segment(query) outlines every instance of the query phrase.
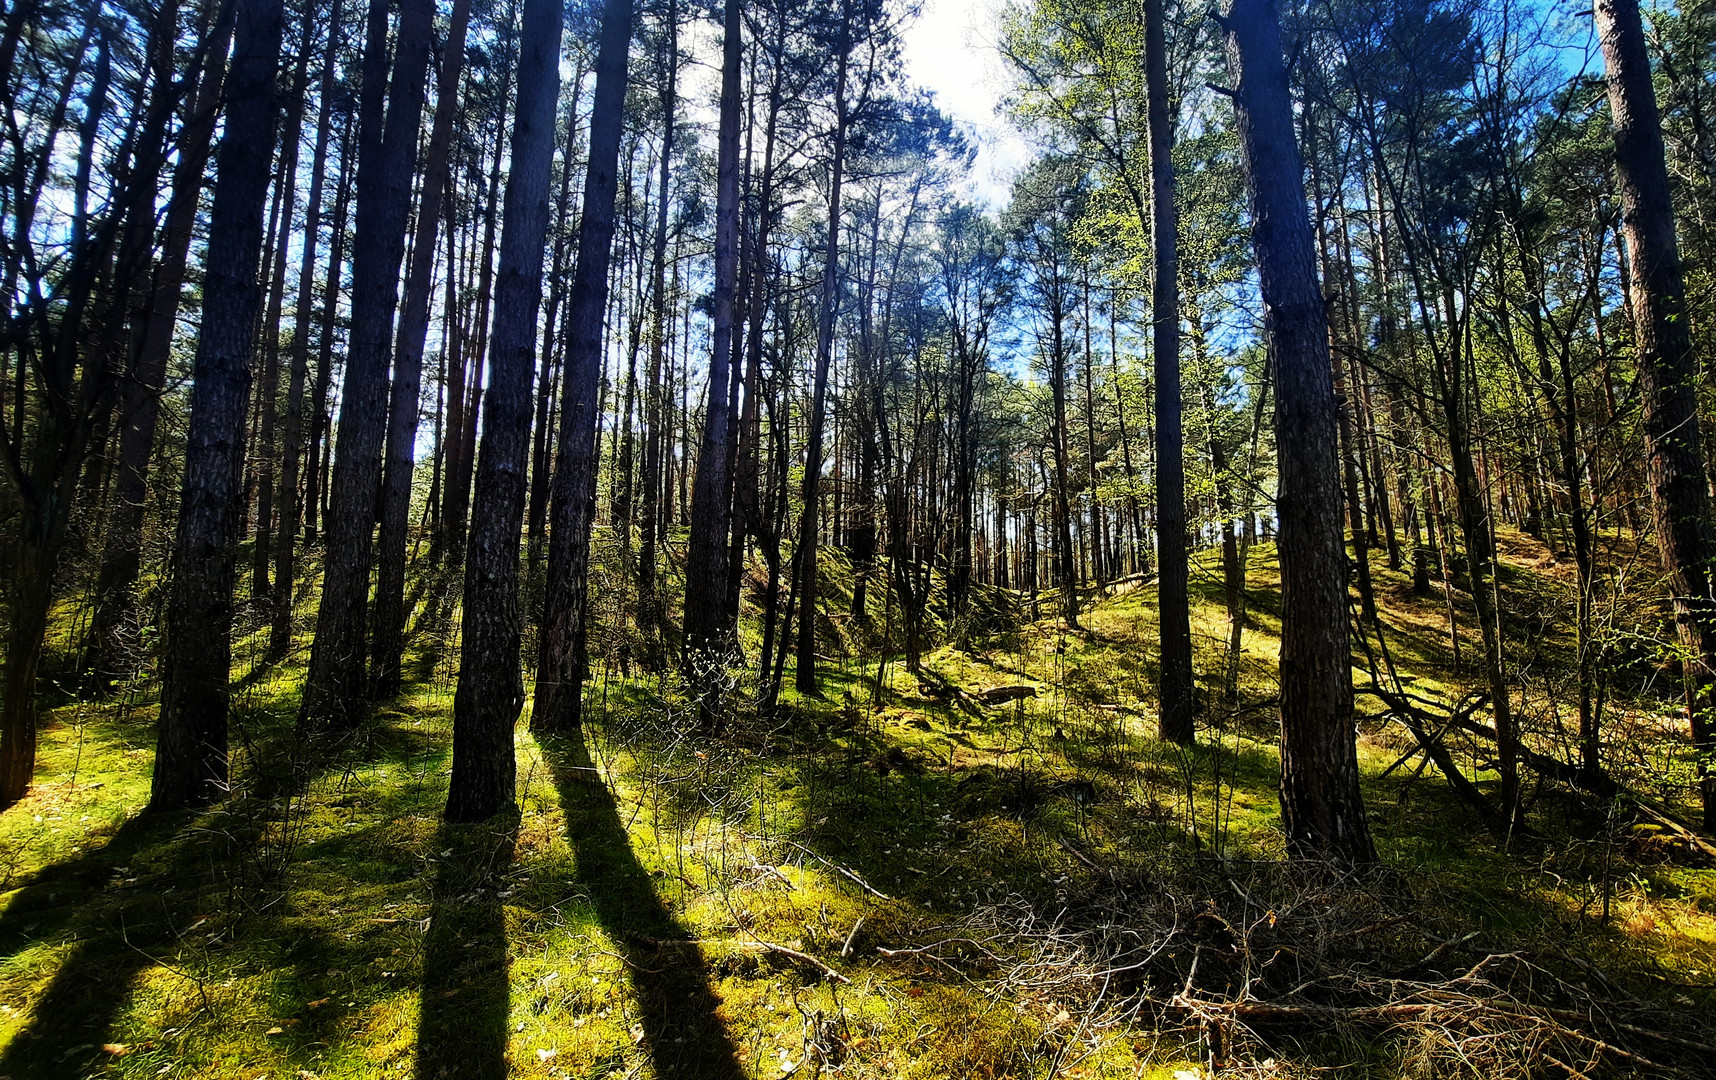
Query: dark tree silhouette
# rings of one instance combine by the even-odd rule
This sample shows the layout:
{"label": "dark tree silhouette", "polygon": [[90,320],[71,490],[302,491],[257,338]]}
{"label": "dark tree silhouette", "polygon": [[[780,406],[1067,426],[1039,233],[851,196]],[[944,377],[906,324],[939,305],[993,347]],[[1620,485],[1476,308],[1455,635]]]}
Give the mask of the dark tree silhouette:
{"label": "dark tree silhouette", "polygon": [[1161,665],[1159,731],[1161,738],[1186,745],[1194,741],[1194,680],[1189,609],[1189,560],[1186,518],[1180,359],[1180,312],[1178,278],[1178,219],[1172,154],[1175,123],[1170,113],[1163,0],[1145,0],[1147,116],[1151,178],[1150,222],[1156,437],[1156,518]]}
{"label": "dark tree silhouette", "polygon": [[239,0],[232,67],[225,94],[227,109],[219,151],[204,282],[204,299],[191,398],[191,416],[175,552],[175,568],[167,610],[157,748],[150,806],[157,811],[204,805],[224,798],[227,788],[227,721],[234,588],[244,452],[244,424],[251,383],[250,361],[263,297],[258,267],[277,122],[276,80],[283,29],[282,0]]}

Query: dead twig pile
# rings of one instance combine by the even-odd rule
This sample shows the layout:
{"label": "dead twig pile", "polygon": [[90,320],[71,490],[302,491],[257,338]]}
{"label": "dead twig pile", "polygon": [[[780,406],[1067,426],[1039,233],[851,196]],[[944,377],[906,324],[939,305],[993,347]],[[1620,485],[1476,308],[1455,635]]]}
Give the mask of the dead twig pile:
{"label": "dead twig pile", "polygon": [[879,951],[887,961],[958,973],[1015,998],[1021,1009],[1048,1017],[1045,1047],[1065,1068],[1099,1042],[1141,1024],[1181,1035],[1212,1069],[1282,1073],[1287,1058],[1307,1066],[1374,1061],[1389,1075],[1430,1077],[1595,1076],[1703,1076],[1716,1060],[1716,1027],[1692,1009],[1671,1009],[1635,996],[1590,960],[1552,949],[1489,951],[1478,933],[1438,933],[1391,881],[1281,864],[1201,861],[1147,874],[1096,873],[1080,884],[1064,883],[1051,906],[1015,896],[930,933],[921,944]]}

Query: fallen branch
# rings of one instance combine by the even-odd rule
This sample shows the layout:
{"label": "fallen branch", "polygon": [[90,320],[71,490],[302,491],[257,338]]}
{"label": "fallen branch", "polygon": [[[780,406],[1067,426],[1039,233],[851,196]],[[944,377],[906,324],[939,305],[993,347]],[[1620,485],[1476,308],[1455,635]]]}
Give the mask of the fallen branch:
{"label": "fallen branch", "polygon": [[779,842],[787,844],[816,859],[847,878],[875,897],[890,902],[893,898],[879,891],[851,870],[803,845],[791,840],[779,838]]}
{"label": "fallen branch", "polygon": [[1684,824],[1635,797],[1631,800],[1640,812],[1673,833],[1679,838],[1711,859],[1716,859],[1716,847]]}
{"label": "fallen branch", "polygon": [[840,983],[850,985],[851,980],[822,961],[804,952],[774,943],[758,940],[750,940],[729,944],[737,944],[743,947],[753,947],[788,957],[808,964],[818,969],[827,977]]}
{"label": "fallen branch", "polygon": [[[1285,1005],[1256,1002],[1220,1002],[1195,997],[1183,991],[1175,995],[1168,1007],[1185,1011],[1203,1021],[1227,1019],[1245,1024],[1295,1024],[1343,1022],[1358,1024],[1390,1024],[1427,1020],[1463,1011],[1480,1013],[1513,1022],[1528,1020],[1581,1043],[1599,1054],[1606,1054],[1633,1065],[1671,1076],[1687,1076],[1683,1071],[1657,1062],[1635,1052],[1564,1025],[1563,1021],[1591,1019],[1569,1010],[1534,1010],[1520,1006],[1512,1007],[1460,994],[1449,1000],[1425,1002],[1401,1002],[1369,1006]],[[1716,1052],[1716,1049],[1668,1035],[1664,1040],[1698,1052]],[[1663,1036],[1629,1025],[1610,1023],[1629,1034]]]}
{"label": "fallen branch", "polygon": [[850,984],[851,980],[822,961],[799,950],[775,943],[756,939],[727,939],[681,938],[659,939],[634,931],[621,933],[626,939],[654,950],[678,947],[701,948],[707,946],[743,949],[757,949],[782,955],[815,967],[829,978],[845,984]]}

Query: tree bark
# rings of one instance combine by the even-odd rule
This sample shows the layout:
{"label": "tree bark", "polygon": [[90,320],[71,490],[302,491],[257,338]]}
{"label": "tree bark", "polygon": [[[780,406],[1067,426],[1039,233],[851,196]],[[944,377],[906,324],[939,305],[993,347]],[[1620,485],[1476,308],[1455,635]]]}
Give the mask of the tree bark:
{"label": "tree bark", "polygon": [[1163,0],[1145,0],[1146,38],[1146,78],[1151,178],[1152,321],[1155,394],[1156,487],[1158,606],[1161,657],[1159,734],[1162,739],[1187,746],[1194,741],[1195,690],[1189,617],[1189,558],[1187,538],[1181,390],[1176,188],[1172,159],[1174,120],[1169,113]]}
{"label": "tree bark", "polygon": [[[668,314],[667,261],[670,164],[675,136],[678,66],[677,4],[670,4],[668,73],[662,90],[663,136],[658,200],[650,272],[649,376],[644,391],[644,460],[641,472],[642,518],[639,541],[637,621],[644,651],[643,663],[649,670],[660,670],[663,663],[662,640],[665,618],[657,578],[657,556],[662,510],[662,458],[666,444],[662,426],[663,390],[661,384],[665,363]],[[631,527],[631,500],[628,493],[625,502],[625,516],[619,526],[628,532],[622,551],[629,555],[629,531]],[[629,487],[631,461],[625,460],[624,480]]]}
{"label": "tree bark", "polygon": [[1316,276],[1315,256],[1303,185],[1304,165],[1293,133],[1291,105],[1274,0],[1234,0],[1223,22],[1250,205],[1253,239],[1265,309],[1265,333],[1276,371],[1275,421],[1280,473],[1278,548],[1282,580],[1280,801],[1289,852],[1293,857],[1352,865],[1373,862],[1375,854],[1359,790],[1355,739],[1337,424],[1324,304]]}
{"label": "tree bark", "polygon": [[[122,659],[120,635],[135,608],[135,588],[142,562],[142,533],[148,490],[148,474],[189,251],[215,125],[216,112],[233,21],[229,15],[218,20],[204,37],[202,70],[188,109],[189,118],[178,134],[178,158],[173,175],[173,191],[146,309],[136,315],[141,328],[130,373],[121,390],[119,463],[113,516],[109,524],[98,579],[89,651],[85,663],[98,688],[105,688],[130,666]],[[161,9],[171,30],[164,32],[166,57],[157,79],[171,81],[175,3]]]}
{"label": "tree bark", "polygon": [[513,808],[515,775],[514,727],[525,698],[520,663],[519,557],[528,465],[539,306],[547,229],[564,6],[562,0],[525,0],[516,100],[492,336],[493,382],[485,400],[484,433],[477,469],[473,521],[465,558],[464,617],[459,681],[454,704],[453,756],[446,814],[448,821],[480,821]]}
{"label": "tree bark", "polygon": [[1606,68],[1625,238],[1629,256],[1628,290],[1635,328],[1652,510],[1660,555],[1672,585],[1674,619],[1683,654],[1684,686],[1692,733],[1704,827],[1716,830],[1716,715],[1716,548],[1697,400],[1697,356],[1693,352],[1660,123],[1637,0],[1595,0],[1595,19]]}
{"label": "tree bark", "polygon": [[342,139],[339,171],[336,191],[330,255],[320,329],[317,365],[311,397],[311,437],[305,456],[306,474],[303,504],[305,513],[304,538],[307,545],[318,543],[318,521],[325,520],[326,491],[329,468],[327,459],[332,443],[328,401],[335,356],[333,347],[347,242],[352,190],[355,179],[352,131],[349,127]]}
{"label": "tree bark", "polygon": [[734,628],[726,622],[727,544],[732,502],[729,444],[728,378],[733,352],[737,258],[740,114],[741,0],[726,0],[718,134],[713,337],[704,425],[693,492],[685,602],[684,669],[689,684],[703,689],[699,696],[700,723],[706,730],[718,727],[720,699],[710,688],[721,682]]}
{"label": "tree bark", "polygon": [[218,160],[205,273],[204,302],[191,398],[191,416],[166,628],[157,748],[150,804],[155,811],[205,805],[223,798],[227,791],[227,737],[232,615],[245,419],[251,381],[250,362],[262,294],[257,272],[262,243],[264,207],[274,147],[277,108],[275,83],[282,41],[283,8],[280,0],[238,0],[234,55],[225,95],[227,107]]}
{"label": "tree bark", "polygon": [[850,117],[845,99],[850,51],[850,30],[846,17],[850,5],[844,5],[834,95],[836,114],[831,165],[825,259],[817,316],[818,334],[803,488],[803,508],[796,555],[800,609],[795,655],[795,688],[802,694],[819,695],[815,658],[818,581],[818,521],[828,381],[838,303],[839,246],[842,189]]}
{"label": "tree bark", "polygon": [[385,70],[386,0],[372,0],[364,65],[357,178],[352,318],[332,481],[326,567],[309,672],[302,699],[301,723],[308,727],[355,727],[366,713],[366,623],[376,510],[388,405],[388,365],[394,339],[394,315],[426,85],[433,10],[432,0],[403,0],[384,128],[381,78]]}
{"label": "tree bark", "polygon": [[[284,656],[291,644],[297,543],[304,503],[298,490],[305,454],[302,444],[304,396],[309,376],[309,340],[314,308],[309,299],[313,293],[328,148],[332,130],[338,51],[342,36],[343,0],[332,0],[327,44],[321,72],[318,125],[312,157],[312,183],[306,210],[305,235],[296,300],[295,324],[283,437],[284,452],[280,488],[280,528],[276,537],[274,594],[268,653],[274,660]],[[331,266],[322,304],[331,305],[338,296],[338,264]]]}
{"label": "tree bark", "polygon": [[464,58],[471,0],[455,0],[437,84],[437,101],[429,145],[394,359],[384,464],[376,594],[372,626],[372,694],[377,697],[391,696],[399,691],[406,617],[405,578],[410,505],[422,381],[422,362],[428,332],[438,230],[450,181],[450,147]]}
{"label": "tree bark", "polygon": [[618,163],[633,14],[632,0],[604,0],[575,279],[568,302],[568,335],[556,470],[551,493],[548,579],[531,725],[537,731],[574,731],[582,721],[582,687],[587,671],[586,649],[589,549],[596,494],[596,430],[601,389],[603,320],[607,299]]}

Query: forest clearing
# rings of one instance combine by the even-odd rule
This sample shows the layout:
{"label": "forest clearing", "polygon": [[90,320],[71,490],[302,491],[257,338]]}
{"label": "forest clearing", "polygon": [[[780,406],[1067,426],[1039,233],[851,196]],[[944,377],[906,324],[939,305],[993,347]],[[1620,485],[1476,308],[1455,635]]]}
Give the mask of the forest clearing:
{"label": "forest clearing", "polygon": [[0,1080],[491,1078],[1666,1077],[1712,1076],[1716,1035],[1716,501],[1706,433],[1716,411],[1716,2],[1357,0],[1136,0],[7,0],[0,10],[0,626]]}

